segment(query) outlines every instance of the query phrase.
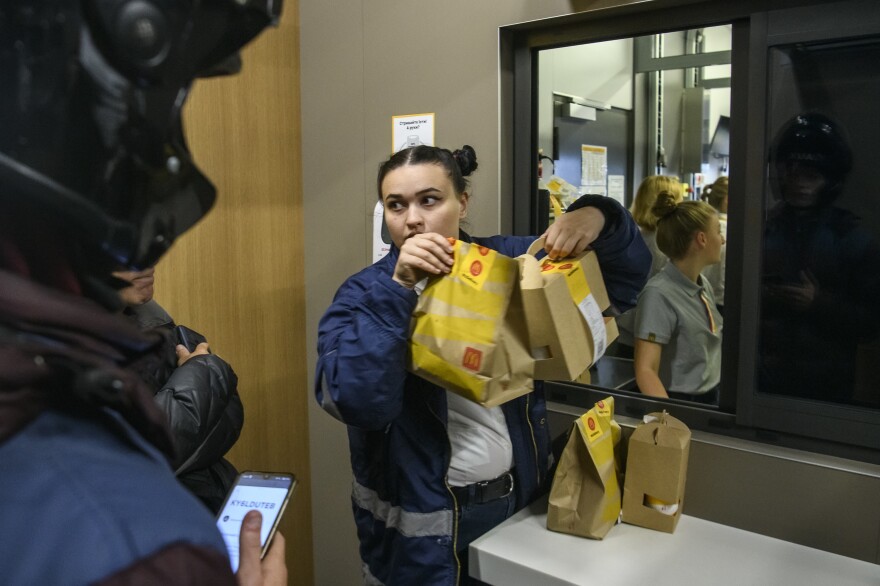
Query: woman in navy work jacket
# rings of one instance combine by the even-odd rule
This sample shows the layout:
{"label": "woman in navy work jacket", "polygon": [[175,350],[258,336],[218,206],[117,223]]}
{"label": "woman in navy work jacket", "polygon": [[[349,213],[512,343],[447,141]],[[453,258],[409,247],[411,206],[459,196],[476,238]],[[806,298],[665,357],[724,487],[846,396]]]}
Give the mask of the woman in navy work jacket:
{"label": "woman in navy work jacket", "polygon": [[[539,496],[550,464],[550,443],[542,385],[537,382],[534,392],[493,409],[484,409],[406,371],[410,318],[426,277],[449,273],[453,260],[449,236],[476,243],[513,257],[525,253],[534,236],[473,238],[459,229],[469,203],[466,178],[477,166],[475,151],[468,145],[454,152],[435,147],[419,146],[398,152],[380,166],[377,184],[393,245],[389,255],[346,280],[319,325],[316,398],[324,409],[348,426],[353,477],[353,508],[359,537],[365,584],[448,585],[468,583],[467,549],[470,542]],[[632,307],[649,271],[651,257],[630,215],[612,199],[590,194],[581,198],[546,231],[546,251],[552,258],[563,258],[592,246],[597,251],[611,300],[620,311]]]}

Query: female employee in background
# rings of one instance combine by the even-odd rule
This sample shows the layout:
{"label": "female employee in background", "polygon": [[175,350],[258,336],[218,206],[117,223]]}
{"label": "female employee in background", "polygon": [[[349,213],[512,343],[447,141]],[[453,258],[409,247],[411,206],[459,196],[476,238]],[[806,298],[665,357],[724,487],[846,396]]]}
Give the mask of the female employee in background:
{"label": "female employee in background", "polygon": [[[669,260],[666,254],[658,248],[656,239],[657,219],[652,210],[657,200],[658,193],[667,192],[674,196],[676,202],[682,201],[684,193],[683,185],[676,176],[653,175],[643,179],[638,188],[635,197],[631,206],[630,211],[651,254],[652,259],[649,277],[652,277],[662,270]],[[620,332],[617,340],[609,349],[608,354],[626,358],[633,358],[634,349],[635,307],[617,317],[617,324]]]}
{"label": "female employee in background", "polygon": [[650,279],[639,297],[635,323],[635,357],[634,364],[637,384],[641,392],[647,395],[688,399],[703,403],[717,403],[717,388],[720,379],[722,316],[718,312],[712,287],[700,273],[706,267],[719,262],[724,241],[717,214],[713,208],[704,202],[691,201],[676,203],[674,194],[660,193],[653,209],[657,218],[657,245],[671,260],[660,273]]}
{"label": "female employee in background", "polygon": [[[705,188],[701,198],[711,205],[718,213],[721,232],[726,241],[727,233],[728,188],[728,176],[720,176],[713,183]],[[703,275],[708,279],[714,291],[719,310],[723,315],[725,284],[726,242],[722,249],[720,262],[709,266],[703,271]]]}
{"label": "female employee in background", "polygon": [[652,277],[662,270],[668,261],[668,256],[659,249],[656,240],[657,218],[652,211],[659,193],[666,192],[673,195],[676,203],[681,202],[684,196],[684,189],[678,178],[674,176],[654,175],[645,178],[640,184],[630,210],[652,255],[652,263],[649,277]]}
{"label": "female employee in background", "polygon": [[[534,393],[487,410],[406,371],[410,320],[425,278],[447,274],[454,261],[449,236],[482,245],[513,257],[525,253],[534,236],[473,238],[459,228],[468,211],[467,176],[478,167],[474,150],[468,146],[454,152],[435,147],[419,146],[398,152],[380,166],[377,184],[393,246],[387,256],[346,280],[319,325],[316,397],[323,408],[348,426],[354,482],[352,499],[366,584],[468,584],[467,548],[470,542],[533,500],[540,492],[548,471],[550,444],[543,393],[539,382]],[[630,216],[613,199],[588,195],[581,198],[547,230],[545,251],[553,258],[562,258],[591,246],[597,251],[610,298],[620,310],[631,307],[646,278],[651,258]]]}

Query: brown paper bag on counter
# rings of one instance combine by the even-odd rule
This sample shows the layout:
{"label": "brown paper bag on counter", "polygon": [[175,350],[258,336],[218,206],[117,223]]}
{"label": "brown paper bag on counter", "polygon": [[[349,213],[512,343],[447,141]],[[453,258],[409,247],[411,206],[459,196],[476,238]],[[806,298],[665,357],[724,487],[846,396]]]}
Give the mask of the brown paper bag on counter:
{"label": "brown paper bag on counter", "polygon": [[530,247],[526,254],[517,257],[520,270],[520,287],[531,352],[535,362],[535,380],[579,380],[592,364],[604,354],[606,348],[619,335],[613,318],[603,318],[602,313],[610,304],[595,252],[588,250],[575,257],[556,261],[548,259],[537,260],[534,255],[544,247],[544,238],[539,238]]}
{"label": "brown paper bag on counter", "polygon": [[623,503],[622,520],[627,523],[670,533],[674,531],[682,512],[688,463],[691,432],[685,424],[665,412],[646,415],[644,421],[632,433],[629,439]]}
{"label": "brown paper bag on counter", "polygon": [[615,446],[620,440],[620,427],[613,419],[613,396],[600,401],[576,421],[560,459],[554,477],[549,498],[547,521],[547,529],[601,540],[617,522],[621,509],[621,493],[618,478],[618,464],[615,457]]}

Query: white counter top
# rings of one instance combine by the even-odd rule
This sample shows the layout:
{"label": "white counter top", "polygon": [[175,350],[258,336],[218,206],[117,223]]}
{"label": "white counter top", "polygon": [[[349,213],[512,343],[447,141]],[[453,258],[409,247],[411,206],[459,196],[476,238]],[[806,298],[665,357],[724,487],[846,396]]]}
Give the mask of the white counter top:
{"label": "white counter top", "polygon": [[515,586],[552,586],[571,585],[630,586],[643,584],[653,586],[688,586],[692,585],[731,586],[819,586],[880,585],[880,566],[692,517],[682,516],[673,535],[626,524],[617,525],[600,541],[549,531],[546,527],[546,499],[523,510],[470,545],[470,575],[492,585]]}

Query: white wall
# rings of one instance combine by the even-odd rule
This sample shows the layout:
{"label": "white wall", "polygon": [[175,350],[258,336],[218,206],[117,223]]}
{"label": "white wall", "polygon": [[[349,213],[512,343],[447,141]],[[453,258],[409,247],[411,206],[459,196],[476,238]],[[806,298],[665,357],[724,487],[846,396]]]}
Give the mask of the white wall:
{"label": "white wall", "polygon": [[539,51],[538,60],[538,145],[548,157],[552,152],[553,126],[553,92],[559,92],[625,109],[633,109],[633,43],[631,39],[622,39]]}

